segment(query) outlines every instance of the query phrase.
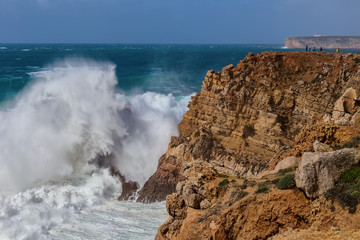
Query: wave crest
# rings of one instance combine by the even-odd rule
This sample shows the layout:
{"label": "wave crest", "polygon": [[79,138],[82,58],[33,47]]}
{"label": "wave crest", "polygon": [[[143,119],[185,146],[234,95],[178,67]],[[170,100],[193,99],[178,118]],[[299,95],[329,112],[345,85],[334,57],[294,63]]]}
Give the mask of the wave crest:
{"label": "wave crest", "polygon": [[116,155],[116,165],[127,178],[138,181],[142,184],[152,173],[156,167],[157,160],[165,150],[171,136],[177,134],[176,127],[186,109],[187,97],[180,101],[171,95],[163,95],[155,93],[147,93],[130,97],[116,93],[117,80],[115,73],[115,65],[108,63],[102,63],[81,59],[69,59],[52,65],[43,70],[32,74],[35,79],[22,93],[18,95],[14,107],[5,111],[0,111],[0,147],[1,151],[0,156],[0,188],[6,188],[22,190],[32,185],[68,176],[89,173],[95,168],[88,162],[99,154],[106,155],[112,152]]}

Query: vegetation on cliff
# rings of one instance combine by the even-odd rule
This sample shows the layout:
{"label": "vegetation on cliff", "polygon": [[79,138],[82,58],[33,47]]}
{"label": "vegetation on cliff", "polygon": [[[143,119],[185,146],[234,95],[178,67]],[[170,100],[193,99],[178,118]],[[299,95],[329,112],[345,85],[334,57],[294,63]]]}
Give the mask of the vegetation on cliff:
{"label": "vegetation on cliff", "polygon": [[349,213],[356,213],[358,204],[360,203],[360,164],[351,168],[342,174],[334,186],[327,191],[324,195],[327,199],[331,199],[332,203],[335,201],[339,202],[343,208],[347,207],[349,209]]}

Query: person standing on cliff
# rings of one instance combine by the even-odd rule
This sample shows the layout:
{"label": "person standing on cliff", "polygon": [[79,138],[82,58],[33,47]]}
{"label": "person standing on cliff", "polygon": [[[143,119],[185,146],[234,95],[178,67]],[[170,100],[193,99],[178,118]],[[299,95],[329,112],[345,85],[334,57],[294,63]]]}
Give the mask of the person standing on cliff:
{"label": "person standing on cliff", "polygon": [[337,54],[339,52],[339,48],[337,46],[336,50]]}
{"label": "person standing on cliff", "polygon": [[323,50],[322,45],[320,48],[320,52],[324,51]]}
{"label": "person standing on cliff", "polygon": [[306,44],[306,53],[308,50],[308,46]]}

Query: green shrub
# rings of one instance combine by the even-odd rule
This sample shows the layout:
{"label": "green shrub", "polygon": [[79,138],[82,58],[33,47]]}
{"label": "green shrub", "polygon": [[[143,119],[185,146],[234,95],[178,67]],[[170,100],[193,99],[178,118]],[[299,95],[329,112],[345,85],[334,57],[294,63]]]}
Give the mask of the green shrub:
{"label": "green shrub", "polygon": [[232,180],[230,181],[232,182],[236,182],[236,180],[234,179]]}
{"label": "green shrub", "polygon": [[290,167],[291,168],[280,169],[278,172],[279,175],[282,175],[289,172],[293,171],[294,169]]}
{"label": "green shrub", "polygon": [[255,192],[255,194],[264,193],[265,194],[270,192],[271,190],[266,186],[261,186],[263,187],[259,187]]}
{"label": "green shrub", "polygon": [[216,169],[214,169],[217,176],[218,177],[224,178],[228,178],[228,175],[224,174],[220,174]]}
{"label": "green shrub", "polygon": [[295,188],[296,184],[295,183],[295,179],[294,181],[295,174],[288,174],[283,177],[279,179],[280,180],[276,183],[276,187],[283,190],[286,189],[290,189]]}
{"label": "green shrub", "polygon": [[265,186],[269,187],[271,185],[271,181],[270,180],[266,180],[265,182],[258,183],[258,187],[262,187]]}
{"label": "green shrub", "polygon": [[359,204],[359,195],[354,191],[349,190],[349,184],[339,183],[332,188],[327,191],[324,195],[329,201],[329,198],[332,202],[336,200],[343,208],[348,207],[351,214],[355,213],[357,209],[357,205]]}
{"label": "green shrub", "polygon": [[328,190],[324,195],[328,200],[335,201],[339,202],[342,207],[349,207],[349,213],[355,213],[357,209],[357,206],[360,202],[360,165],[351,168],[347,171],[342,174],[339,179],[336,183],[334,187]]}
{"label": "green shrub", "polygon": [[228,179],[223,179],[225,180],[220,181],[218,185],[220,186],[224,186],[230,183]]}
{"label": "green shrub", "polygon": [[228,178],[229,176],[225,174],[218,174],[218,177],[223,178]]}
{"label": "green shrub", "polygon": [[248,195],[248,192],[243,191],[242,190],[241,195],[242,198]]}
{"label": "green shrub", "polygon": [[355,190],[360,190],[360,182],[352,186],[352,189]]}
{"label": "green shrub", "polygon": [[274,179],[270,182],[273,184],[277,184],[279,180],[279,178],[275,178],[277,179]]}
{"label": "green shrub", "polygon": [[350,169],[342,174],[341,175],[340,177],[341,181],[348,182],[346,183],[352,182],[358,179],[360,179],[360,166],[355,166]]}
{"label": "green shrub", "polygon": [[234,190],[231,194],[231,198],[233,202],[237,201],[243,198],[248,195],[248,192],[247,192],[240,190],[241,191],[237,190],[235,192]]}

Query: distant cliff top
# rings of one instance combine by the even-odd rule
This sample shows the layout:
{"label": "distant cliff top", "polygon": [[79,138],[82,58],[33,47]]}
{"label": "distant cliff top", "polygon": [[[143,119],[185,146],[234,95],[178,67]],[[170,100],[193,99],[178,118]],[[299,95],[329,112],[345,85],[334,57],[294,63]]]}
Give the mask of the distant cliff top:
{"label": "distant cliff top", "polygon": [[290,37],[286,38],[285,42],[285,46],[289,48],[305,48],[306,46],[319,48],[321,47],[325,48],[329,48],[352,49],[360,49],[360,36],[317,36],[315,37]]}

